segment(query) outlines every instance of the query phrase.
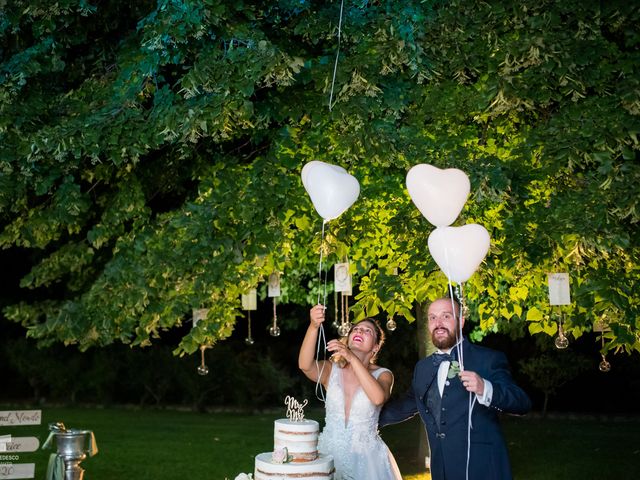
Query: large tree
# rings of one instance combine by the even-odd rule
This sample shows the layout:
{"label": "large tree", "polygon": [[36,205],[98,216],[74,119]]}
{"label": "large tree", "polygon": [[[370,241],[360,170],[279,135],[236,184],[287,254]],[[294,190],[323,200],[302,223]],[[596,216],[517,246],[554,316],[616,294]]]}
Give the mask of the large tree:
{"label": "large tree", "polygon": [[[321,287],[317,267],[321,247],[327,265],[349,258],[358,285],[354,316],[384,314],[414,321],[413,307],[439,295],[447,282],[428,253],[427,238],[433,228],[412,204],[404,186],[407,169],[418,163],[460,168],[470,176],[472,192],[457,224],[479,222],[489,230],[493,243],[484,263],[463,289],[478,336],[488,331],[555,335],[557,326],[547,301],[547,272],[567,271],[572,279],[572,304],[564,308],[566,332],[575,336],[591,331],[595,319],[608,323],[606,349],[640,350],[639,330],[640,244],[638,207],[640,104],[640,13],[634,2],[569,0],[478,1],[468,0],[345,1],[341,1],[273,0],[264,1],[172,0],[125,2],[102,0],[0,0],[0,247],[20,251],[33,266],[20,285],[35,292],[3,313],[43,342],[61,341],[85,348],[117,341],[147,346],[160,331],[185,324],[194,308],[209,307],[209,315],[184,337],[177,351],[186,353],[229,336],[241,311],[240,296],[275,271],[283,273],[283,302],[312,303]],[[321,234],[322,224],[300,182],[301,167],[312,159],[341,165],[361,181],[360,199]]]}

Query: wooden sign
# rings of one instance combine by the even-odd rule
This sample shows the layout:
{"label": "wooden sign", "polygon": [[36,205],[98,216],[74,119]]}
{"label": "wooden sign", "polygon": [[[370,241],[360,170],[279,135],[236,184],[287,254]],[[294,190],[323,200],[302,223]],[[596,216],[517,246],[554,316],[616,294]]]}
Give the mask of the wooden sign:
{"label": "wooden sign", "polygon": [[18,479],[29,479],[35,477],[35,463],[23,464],[0,463],[0,479],[4,480],[5,479],[9,480]]}
{"label": "wooden sign", "polygon": [[0,452],[5,452],[9,453],[18,452],[34,452],[38,450],[40,441],[35,437],[12,437],[9,435],[0,438]]}
{"label": "wooden sign", "polygon": [[0,411],[0,426],[13,426],[36,425],[41,425],[41,410],[22,410],[20,411]]}

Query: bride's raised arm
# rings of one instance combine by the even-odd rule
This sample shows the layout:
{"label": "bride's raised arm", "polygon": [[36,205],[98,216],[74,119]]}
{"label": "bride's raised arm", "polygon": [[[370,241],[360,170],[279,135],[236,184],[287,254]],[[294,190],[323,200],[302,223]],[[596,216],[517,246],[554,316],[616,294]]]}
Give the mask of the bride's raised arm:
{"label": "bride's raised arm", "polygon": [[316,353],[316,346],[320,328],[325,318],[325,307],[321,305],[315,305],[310,311],[310,323],[302,343],[299,354],[298,362],[298,366],[309,379],[316,382],[321,372],[322,374],[321,383],[326,386],[332,366],[331,363],[325,360],[316,361],[315,357]]}

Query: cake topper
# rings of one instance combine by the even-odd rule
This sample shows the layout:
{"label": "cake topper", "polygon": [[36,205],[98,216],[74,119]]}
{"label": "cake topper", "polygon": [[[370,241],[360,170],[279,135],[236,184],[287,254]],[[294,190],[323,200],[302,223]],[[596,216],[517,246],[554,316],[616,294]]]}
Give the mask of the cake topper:
{"label": "cake topper", "polygon": [[286,396],[284,404],[287,405],[287,409],[286,416],[290,421],[295,422],[302,421],[304,418],[304,413],[303,408],[307,405],[308,401],[306,398],[302,404],[301,404],[294,398],[290,396]]}

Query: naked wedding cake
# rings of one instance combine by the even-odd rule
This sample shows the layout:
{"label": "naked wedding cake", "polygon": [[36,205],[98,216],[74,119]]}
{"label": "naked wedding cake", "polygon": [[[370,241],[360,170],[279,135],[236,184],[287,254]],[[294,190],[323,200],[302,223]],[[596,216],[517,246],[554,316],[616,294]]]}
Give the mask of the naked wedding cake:
{"label": "naked wedding cake", "polygon": [[317,449],[319,430],[318,422],[304,418],[302,411],[307,401],[302,404],[288,396],[285,401],[288,407],[286,419],[279,419],[274,422],[274,451],[258,454],[255,459],[254,480],[281,480],[292,479],[315,480],[334,480],[334,464],[333,457],[326,455],[319,455]]}

